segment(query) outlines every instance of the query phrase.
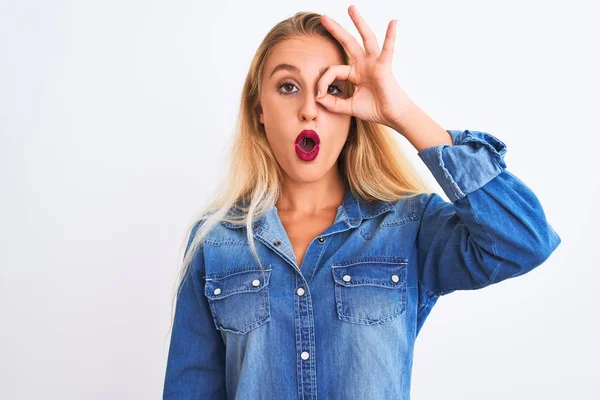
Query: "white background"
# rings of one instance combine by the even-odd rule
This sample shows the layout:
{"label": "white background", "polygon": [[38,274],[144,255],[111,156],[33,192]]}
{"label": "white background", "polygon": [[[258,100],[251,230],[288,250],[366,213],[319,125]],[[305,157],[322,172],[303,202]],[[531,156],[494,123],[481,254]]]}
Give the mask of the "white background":
{"label": "white background", "polygon": [[[363,44],[346,10],[354,3],[382,43],[389,20],[398,19],[394,64],[395,77],[412,99],[446,129],[470,129],[492,133],[507,144],[506,166],[536,192],[550,222],[563,241],[545,264],[528,274],[479,291],[455,292],[439,300],[417,339],[412,384],[412,399],[600,399],[598,282],[600,263],[598,254],[599,134],[598,23],[590,2],[520,1],[337,2],[225,1],[9,1],[0,1],[0,397],[7,399],[160,399],[168,350],[171,297],[188,224],[222,178],[222,167],[233,132],[242,85],[255,50],[272,25],[300,10],[329,14]],[[409,142],[398,135],[414,162],[435,183]]]}

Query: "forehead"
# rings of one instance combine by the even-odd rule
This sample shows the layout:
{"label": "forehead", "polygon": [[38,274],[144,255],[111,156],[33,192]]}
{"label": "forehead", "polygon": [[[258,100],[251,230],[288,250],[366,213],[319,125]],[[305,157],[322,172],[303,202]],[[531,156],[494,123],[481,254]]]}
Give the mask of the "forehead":
{"label": "forehead", "polygon": [[335,64],[342,64],[343,60],[339,50],[330,40],[319,37],[299,37],[280,42],[275,46],[266,63],[265,71],[267,80],[271,73],[276,66],[280,64],[292,64],[300,69],[300,74],[309,75],[317,74],[320,68]]}

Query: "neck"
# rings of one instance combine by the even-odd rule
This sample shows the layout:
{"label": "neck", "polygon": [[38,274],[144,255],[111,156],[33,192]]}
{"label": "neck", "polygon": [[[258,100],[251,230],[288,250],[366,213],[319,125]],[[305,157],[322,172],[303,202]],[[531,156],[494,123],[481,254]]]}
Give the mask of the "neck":
{"label": "neck", "polygon": [[337,173],[327,175],[321,180],[314,182],[299,182],[286,179],[282,186],[282,193],[276,204],[278,211],[290,214],[305,215],[305,216],[317,214],[326,211],[336,211],[343,201],[345,190],[344,184],[338,171],[334,168]]}

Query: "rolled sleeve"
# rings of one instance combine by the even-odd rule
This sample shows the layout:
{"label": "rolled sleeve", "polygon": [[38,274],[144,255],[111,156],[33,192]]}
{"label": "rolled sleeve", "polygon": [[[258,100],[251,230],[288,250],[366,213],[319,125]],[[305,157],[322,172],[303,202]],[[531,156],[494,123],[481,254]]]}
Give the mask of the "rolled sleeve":
{"label": "rolled sleeve", "polygon": [[453,140],[453,146],[446,144],[430,147],[419,152],[418,155],[430,170],[452,203],[483,186],[501,173],[506,167],[504,156],[506,152],[506,146],[502,141],[490,134],[485,132],[465,130],[447,130]]}

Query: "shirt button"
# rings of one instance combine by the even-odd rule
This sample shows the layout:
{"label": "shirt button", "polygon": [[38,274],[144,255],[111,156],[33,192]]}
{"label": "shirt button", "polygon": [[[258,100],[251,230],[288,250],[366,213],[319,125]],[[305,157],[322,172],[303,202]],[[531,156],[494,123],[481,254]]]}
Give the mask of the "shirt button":
{"label": "shirt button", "polygon": [[257,225],[256,223],[252,225],[252,229],[254,230],[258,229],[258,223]]}
{"label": "shirt button", "polygon": [[301,287],[297,289],[297,293],[299,296],[303,296],[305,292],[305,290]]}
{"label": "shirt button", "polygon": [[219,295],[221,293],[221,289],[220,288],[216,288],[213,293],[216,295]]}
{"label": "shirt button", "polygon": [[274,246],[278,246],[282,243],[280,241],[276,241],[274,242],[273,243]]}
{"label": "shirt button", "polygon": [[252,285],[256,287],[260,285],[260,280],[257,279],[252,281]]}
{"label": "shirt button", "polygon": [[392,278],[392,281],[396,283],[399,282],[399,278],[398,275],[394,275],[396,274],[392,275],[391,280]]}
{"label": "shirt button", "polygon": [[323,237],[319,237],[318,240],[319,243],[322,244],[325,242],[325,238]]}
{"label": "shirt button", "polygon": [[307,360],[309,357],[309,353],[305,351],[304,350],[301,354],[301,358],[304,360]]}
{"label": "shirt button", "polygon": [[351,276],[349,275],[344,275],[342,279],[346,282],[349,282],[351,280]]}

